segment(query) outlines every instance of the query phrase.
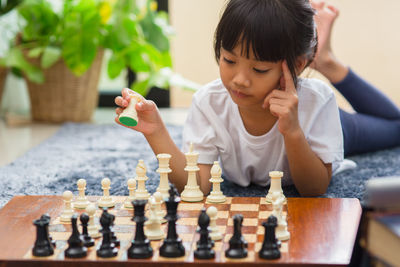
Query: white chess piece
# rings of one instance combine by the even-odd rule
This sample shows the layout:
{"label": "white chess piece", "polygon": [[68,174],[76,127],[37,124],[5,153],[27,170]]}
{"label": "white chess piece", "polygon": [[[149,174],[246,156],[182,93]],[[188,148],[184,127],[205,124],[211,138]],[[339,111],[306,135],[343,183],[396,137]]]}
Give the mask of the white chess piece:
{"label": "white chess piece", "polygon": [[207,210],[206,212],[210,219],[209,230],[210,228],[210,238],[215,241],[221,240],[222,239],[222,235],[216,222],[217,218],[217,213],[218,211],[216,207],[212,206],[210,206]]}
{"label": "white chess piece", "polygon": [[164,223],[168,221],[164,218],[166,214],[166,211],[162,209],[163,197],[161,193],[160,192],[156,192],[153,194],[154,202],[154,203],[156,207],[155,211],[157,216],[163,224]]}
{"label": "white chess piece", "polygon": [[111,196],[110,197],[109,191],[111,182],[109,178],[105,178],[101,181],[103,192],[103,196],[99,199],[98,203],[98,207],[111,207],[115,206],[115,203]]}
{"label": "white chess piece", "polygon": [[135,198],[136,180],[133,178],[129,178],[131,179],[128,179],[127,183],[129,194],[129,195],[124,202],[124,207],[129,209],[133,209],[132,201],[136,200],[135,199]]}
{"label": "white chess piece", "polygon": [[148,200],[150,196],[146,188],[145,183],[148,179],[147,175],[146,177],[146,173],[147,169],[146,168],[143,160],[139,160],[138,164],[136,168],[136,174],[137,176],[135,178],[137,182],[137,188],[135,192],[135,199],[144,200]]}
{"label": "white chess piece", "polygon": [[284,200],[284,204],[286,204],[286,198],[283,193],[281,182],[281,180],[283,176],[283,172],[277,171],[270,171],[269,174],[271,180],[270,183],[270,187],[268,193],[266,197],[266,202],[268,203],[272,203],[272,193],[275,192],[279,192],[282,198],[283,196]]}
{"label": "white chess piece", "polygon": [[74,203],[73,204],[74,208],[80,209],[84,209],[91,203],[85,195],[86,185],[86,180],[84,179],[80,179],[77,181],[77,185],[79,194]]}
{"label": "white chess piece", "polygon": [[68,190],[63,193],[64,207],[64,209],[61,215],[60,216],[60,221],[63,222],[67,222],[71,223],[71,218],[74,213],[73,206],[72,208],[72,203],[73,193],[70,191]]}
{"label": "white chess piece", "polygon": [[122,112],[119,116],[119,122],[127,126],[136,126],[138,123],[138,118],[137,114],[136,107],[135,107],[138,102],[140,102],[140,97],[136,95],[131,95],[130,98],[131,98],[129,103],[128,105]]}
{"label": "white chess piece", "polygon": [[98,238],[102,236],[102,235],[99,231],[99,226],[96,224],[95,219],[96,206],[92,203],[87,206],[86,211],[89,217],[88,228],[88,234],[93,238]]}
{"label": "white chess piece", "polygon": [[213,185],[212,187],[213,189],[207,198],[207,202],[212,203],[222,203],[226,201],[226,197],[223,194],[220,188],[220,184],[224,181],[223,180],[221,176],[222,172],[218,161],[214,161],[214,163],[211,169],[211,177],[209,180]]}
{"label": "white chess piece", "polygon": [[161,228],[161,222],[157,214],[155,201],[153,197],[150,197],[149,200],[150,209],[150,213],[148,221],[145,222],[145,234],[149,240],[160,240],[164,238],[165,234]]}
{"label": "white chess piece", "polygon": [[185,186],[183,191],[181,194],[181,198],[183,201],[190,202],[199,202],[203,200],[204,196],[204,195],[197,183],[197,179],[196,174],[199,170],[199,168],[197,165],[198,153],[193,151],[193,145],[191,142],[189,152],[185,154],[187,164],[184,170],[189,172],[188,173],[188,178],[186,186]]}
{"label": "white chess piece", "polygon": [[171,155],[170,154],[162,153],[163,154],[158,154],[157,156],[159,163],[159,167],[157,171],[160,175],[160,181],[159,186],[156,191],[161,193],[163,198],[167,198],[169,197],[169,193],[168,192],[169,188],[168,173],[172,172],[172,171],[169,167],[169,161],[171,157]]}
{"label": "white chess piece", "polygon": [[272,204],[273,208],[272,215],[274,215],[277,219],[278,226],[275,230],[275,234],[277,239],[284,241],[290,239],[290,233],[287,229],[287,225],[286,218],[283,214],[282,209],[283,211],[284,199],[279,192],[273,192],[272,195]]}

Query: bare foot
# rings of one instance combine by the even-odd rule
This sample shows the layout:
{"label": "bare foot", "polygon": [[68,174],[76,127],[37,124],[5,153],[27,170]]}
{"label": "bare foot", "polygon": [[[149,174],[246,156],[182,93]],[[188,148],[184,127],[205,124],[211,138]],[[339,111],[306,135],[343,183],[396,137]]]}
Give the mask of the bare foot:
{"label": "bare foot", "polygon": [[318,2],[314,2],[314,0],[311,4],[316,11],[315,20],[317,26],[318,40],[318,46],[317,53],[314,60],[310,66],[324,75],[330,82],[335,83],[342,81],[346,76],[348,72],[348,67],[340,62],[335,56],[332,50],[331,45],[331,34],[333,25],[335,21],[339,14],[339,10],[331,5],[326,5],[324,1]]}
{"label": "bare foot", "polygon": [[312,4],[313,8],[316,10],[315,21],[317,26],[318,40],[318,46],[317,53],[315,57],[314,61],[311,66],[318,71],[335,58],[331,48],[331,34],[333,25],[335,21],[339,14],[339,11],[334,6],[328,5],[323,1],[319,2],[313,1]]}

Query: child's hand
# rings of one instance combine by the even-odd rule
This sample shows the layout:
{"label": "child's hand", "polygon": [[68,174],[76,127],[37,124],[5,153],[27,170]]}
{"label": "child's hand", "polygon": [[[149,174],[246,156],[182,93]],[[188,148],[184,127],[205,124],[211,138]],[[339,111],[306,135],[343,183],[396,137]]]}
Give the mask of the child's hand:
{"label": "child's hand", "polygon": [[282,61],[282,67],[283,75],[280,80],[280,90],[277,89],[270,92],[264,101],[263,106],[268,107],[272,115],[278,117],[278,129],[284,136],[296,133],[300,128],[298,118],[298,101],[297,92],[290,72],[287,65],[286,61]]}
{"label": "child's hand", "polygon": [[[119,107],[115,109],[118,116],[114,120],[119,124],[143,133],[145,135],[150,135],[156,132],[162,127],[162,121],[157,108],[156,104],[151,100],[147,100],[139,94],[127,88],[125,88],[121,91],[122,95],[115,98],[115,102]],[[119,116],[122,112],[128,105],[131,99],[131,95],[134,95],[140,98],[140,100],[135,107],[137,112],[138,120],[138,124],[132,127],[124,125],[119,122]]]}

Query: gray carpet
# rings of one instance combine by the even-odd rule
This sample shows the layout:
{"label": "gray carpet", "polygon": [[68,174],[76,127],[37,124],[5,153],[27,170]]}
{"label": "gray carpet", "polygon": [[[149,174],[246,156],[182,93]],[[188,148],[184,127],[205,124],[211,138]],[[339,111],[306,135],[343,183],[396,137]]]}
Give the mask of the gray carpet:
{"label": "gray carpet", "polygon": [[[68,123],[62,126],[60,130],[53,136],[10,164],[0,168],[0,206],[2,206],[15,195],[39,195],[43,194],[60,195],[67,189],[77,193],[76,182],[79,178],[85,178],[87,182],[87,195],[102,195],[101,179],[108,176],[112,182],[110,193],[114,195],[127,195],[126,180],[135,176],[135,168],[139,159],[143,159],[147,167],[147,175],[149,179],[146,184],[149,191],[153,193],[158,185],[158,175],[155,171],[158,167],[158,162],[145,139],[141,134],[117,125],[100,125]],[[354,197],[362,199],[364,192],[364,182],[371,177],[400,176],[400,147],[392,149],[351,157],[358,164],[358,168],[343,172],[333,177],[330,185],[324,197]],[[268,188],[252,185],[245,189],[226,181],[222,185],[222,189],[227,196],[265,196]],[[181,126],[168,126],[171,136],[181,146]],[[298,196],[297,190],[293,186],[284,188],[286,197]]]}

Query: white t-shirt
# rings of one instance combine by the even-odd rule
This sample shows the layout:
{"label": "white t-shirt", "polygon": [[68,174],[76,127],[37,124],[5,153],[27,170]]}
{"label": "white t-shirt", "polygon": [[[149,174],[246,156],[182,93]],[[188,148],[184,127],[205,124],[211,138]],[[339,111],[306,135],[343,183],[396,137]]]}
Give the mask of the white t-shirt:
{"label": "white t-shirt", "polygon": [[[192,103],[183,132],[183,152],[188,151],[189,145],[192,141],[195,150],[199,153],[198,163],[205,164],[213,164],[214,161],[219,160],[226,179],[242,186],[247,186],[252,183],[264,186],[270,184],[269,171],[284,171],[284,176],[282,180],[283,185],[292,184],[283,137],[279,131],[276,122],[269,132],[261,136],[254,136],[248,133],[244,126],[237,106],[232,100],[220,79],[206,85],[194,94]],[[334,94],[326,84],[316,79],[299,79],[297,92],[298,96],[298,115],[300,125],[311,148],[324,163],[333,163],[334,170],[339,162],[343,160],[343,138],[338,109]]]}

